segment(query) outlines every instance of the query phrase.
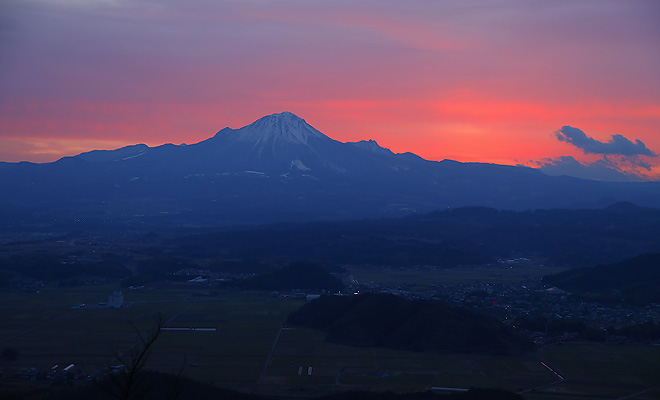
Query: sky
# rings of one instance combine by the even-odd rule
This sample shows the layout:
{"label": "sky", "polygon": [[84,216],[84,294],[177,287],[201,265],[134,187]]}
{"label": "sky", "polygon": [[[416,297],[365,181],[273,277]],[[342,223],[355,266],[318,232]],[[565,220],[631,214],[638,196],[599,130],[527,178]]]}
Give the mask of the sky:
{"label": "sky", "polygon": [[328,136],[341,142],[373,139],[395,152],[412,152],[427,159],[493,163],[541,168],[545,173],[608,180],[659,180],[660,172],[660,3],[656,0],[460,0],[232,0],[3,0],[0,4],[0,161],[48,162],[94,149],[112,149],[132,144],[197,143],[225,127],[240,128],[267,114],[291,111]]}

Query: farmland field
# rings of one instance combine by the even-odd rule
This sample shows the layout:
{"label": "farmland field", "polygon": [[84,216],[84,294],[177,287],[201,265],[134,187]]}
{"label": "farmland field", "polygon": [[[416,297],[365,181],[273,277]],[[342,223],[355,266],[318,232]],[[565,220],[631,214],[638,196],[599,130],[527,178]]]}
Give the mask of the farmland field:
{"label": "farmland field", "polygon": [[[481,387],[497,387],[523,392],[527,399],[569,399],[587,395],[593,399],[617,398],[637,394],[630,399],[660,399],[660,392],[654,388],[660,380],[660,347],[624,346],[576,343],[546,347],[535,354],[513,357],[452,354],[425,354],[377,348],[351,347],[327,343],[321,332],[283,324],[288,314],[302,305],[305,300],[270,296],[262,292],[220,292],[214,297],[191,296],[198,289],[181,284],[140,291],[124,291],[125,300],[133,305],[122,309],[71,308],[79,304],[93,305],[105,300],[114,286],[85,286],[73,288],[44,287],[39,293],[1,294],[0,348],[15,348],[21,353],[16,361],[0,360],[0,368],[5,372],[2,379],[10,379],[9,371],[29,368],[48,369],[55,364],[64,365],[75,364],[78,370],[90,374],[113,361],[113,356],[126,350],[138,340],[136,330],[146,333],[154,326],[156,315],[161,314],[168,327],[207,327],[216,331],[164,331],[153,349],[149,366],[160,371],[177,373],[183,366],[184,374],[199,381],[256,393],[287,395],[314,395],[355,388],[402,391],[419,391],[433,386],[458,388]],[[541,364],[542,360],[561,375],[563,380]]]}

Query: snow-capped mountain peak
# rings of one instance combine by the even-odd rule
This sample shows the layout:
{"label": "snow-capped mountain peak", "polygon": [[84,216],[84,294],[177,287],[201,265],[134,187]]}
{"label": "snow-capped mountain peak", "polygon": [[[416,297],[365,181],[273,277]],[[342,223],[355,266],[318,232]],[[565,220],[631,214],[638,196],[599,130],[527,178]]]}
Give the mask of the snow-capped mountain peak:
{"label": "snow-capped mountain peak", "polygon": [[259,119],[251,124],[237,130],[234,133],[236,140],[247,142],[252,142],[256,144],[268,142],[278,142],[282,141],[292,143],[308,145],[310,138],[318,138],[326,140],[329,138],[311,126],[303,119],[290,112],[283,112],[266,116]]}

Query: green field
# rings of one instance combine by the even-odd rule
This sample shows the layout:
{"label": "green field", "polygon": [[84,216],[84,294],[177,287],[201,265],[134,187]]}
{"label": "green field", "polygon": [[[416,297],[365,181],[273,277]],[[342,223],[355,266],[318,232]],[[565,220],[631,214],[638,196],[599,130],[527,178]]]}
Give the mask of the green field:
{"label": "green field", "polygon": [[[660,381],[660,347],[620,346],[593,344],[575,344],[547,347],[535,354],[517,357],[448,354],[442,355],[415,353],[385,349],[350,347],[326,343],[323,334],[312,330],[282,325],[288,314],[303,304],[303,300],[269,297],[266,293],[222,292],[216,297],[193,297],[194,288],[184,285],[172,285],[144,291],[124,291],[125,299],[134,306],[120,309],[71,309],[73,305],[82,303],[93,304],[103,301],[113,291],[111,286],[88,286],[76,288],[45,288],[39,293],[1,294],[0,349],[11,347],[20,351],[18,361],[0,360],[0,369],[7,371],[33,367],[45,370],[56,364],[65,365],[74,363],[78,369],[90,374],[112,360],[114,354],[125,350],[138,340],[134,327],[144,332],[153,327],[156,315],[160,313],[170,327],[214,327],[216,332],[164,331],[155,346],[150,361],[150,368],[173,373],[184,367],[184,374],[200,381],[252,392],[285,395],[310,395],[357,388],[403,391],[423,390],[432,386],[466,388],[473,387],[499,387],[511,390],[529,390],[524,395],[529,399],[572,399],[586,395],[593,399],[617,398],[639,393],[634,399],[660,399],[660,391],[653,389]],[[563,381],[542,365],[541,360],[565,377]]]}

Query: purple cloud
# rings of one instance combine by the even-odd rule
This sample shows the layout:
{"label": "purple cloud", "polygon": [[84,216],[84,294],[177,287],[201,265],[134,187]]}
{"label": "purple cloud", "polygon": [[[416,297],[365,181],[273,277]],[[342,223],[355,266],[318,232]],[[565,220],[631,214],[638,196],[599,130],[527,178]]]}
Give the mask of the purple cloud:
{"label": "purple cloud", "polygon": [[622,135],[618,134],[614,134],[609,142],[602,142],[588,136],[580,129],[569,126],[563,126],[561,129],[555,132],[557,139],[561,141],[569,143],[579,148],[586,154],[620,155],[625,156],[633,156],[642,155],[652,157],[657,157],[657,154],[646,147],[642,141],[637,139],[633,142]]}

